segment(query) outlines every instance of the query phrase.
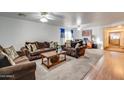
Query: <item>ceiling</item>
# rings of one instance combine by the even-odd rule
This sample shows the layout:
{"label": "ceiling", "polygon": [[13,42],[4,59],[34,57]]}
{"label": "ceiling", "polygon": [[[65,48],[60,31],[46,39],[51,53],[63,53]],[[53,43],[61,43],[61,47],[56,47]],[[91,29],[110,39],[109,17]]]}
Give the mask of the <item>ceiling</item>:
{"label": "ceiling", "polygon": [[[101,25],[112,24],[110,23],[122,21],[124,20],[124,12],[49,12],[49,14],[54,16],[57,19],[55,20],[50,20],[46,23],[48,24],[62,26],[75,26],[80,25],[93,23]],[[40,20],[41,16],[41,12],[20,12],[25,15],[20,16],[19,15],[18,16],[19,12],[0,12],[0,16],[8,17],[13,18],[24,20],[34,21],[35,22],[40,22],[41,24]]]}

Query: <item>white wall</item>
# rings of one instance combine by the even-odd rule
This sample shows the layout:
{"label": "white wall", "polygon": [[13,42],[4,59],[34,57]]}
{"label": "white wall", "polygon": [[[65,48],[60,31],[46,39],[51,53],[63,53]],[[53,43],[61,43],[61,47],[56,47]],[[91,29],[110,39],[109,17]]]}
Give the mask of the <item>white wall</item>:
{"label": "white wall", "polygon": [[60,39],[60,34],[59,27],[51,25],[49,25],[41,23],[37,23],[29,21],[15,19],[4,17],[0,17],[0,44],[4,47],[8,47],[13,44],[17,51],[18,49],[19,51],[20,47],[24,46],[25,42],[28,41],[59,41]]}
{"label": "white wall", "polygon": [[82,31],[85,30],[90,30],[91,29],[92,30],[92,34],[96,36],[97,43],[100,45],[97,47],[102,48],[103,48],[103,26],[88,26],[86,27],[81,27],[81,30],[80,31],[76,31],[75,34],[75,38],[78,39],[83,39],[82,35]]}

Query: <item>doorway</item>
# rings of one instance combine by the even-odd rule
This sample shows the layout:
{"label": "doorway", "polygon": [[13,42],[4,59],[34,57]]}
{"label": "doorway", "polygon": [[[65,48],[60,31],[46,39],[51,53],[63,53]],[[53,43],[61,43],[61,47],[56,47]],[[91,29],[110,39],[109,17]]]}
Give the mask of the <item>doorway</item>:
{"label": "doorway", "polygon": [[122,33],[118,32],[109,32],[109,47],[120,47],[120,34]]}
{"label": "doorway", "polygon": [[108,27],[104,29],[104,49],[106,50],[120,52],[124,52],[124,25],[120,26]]}

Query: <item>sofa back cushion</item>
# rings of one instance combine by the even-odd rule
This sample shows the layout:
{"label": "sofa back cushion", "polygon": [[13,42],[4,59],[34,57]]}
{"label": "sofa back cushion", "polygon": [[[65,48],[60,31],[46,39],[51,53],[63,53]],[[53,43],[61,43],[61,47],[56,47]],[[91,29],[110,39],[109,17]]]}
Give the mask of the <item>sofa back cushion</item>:
{"label": "sofa back cushion", "polygon": [[50,47],[50,43],[48,42],[44,42],[44,48],[49,48]]}
{"label": "sofa back cushion", "polygon": [[75,47],[75,48],[79,48],[80,47],[80,43],[77,43]]}
{"label": "sofa back cushion", "polygon": [[75,42],[71,42],[71,47],[74,48],[75,48],[75,47],[77,43]]}
{"label": "sofa back cushion", "polygon": [[31,46],[34,53],[37,49],[36,45],[35,44],[31,44]]}
{"label": "sofa back cushion", "polygon": [[50,41],[50,48],[55,48],[53,40],[51,43]]}
{"label": "sofa back cushion", "polygon": [[35,50],[37,48],[38,49],[45,48],[49,48],[50,47],[50,43],[48,42],[39,42],[35,41],[37,42],[27,42],[25,43],[26,49],[28,44],[30,45],[34,44],[33,45],[35,44],[36,47],[32,49],[31,47],[30,49],[31,51]]}
{"label": "sofa back cushion", "polygon": [[19,57],[19,56],[13,46],[9,46],[11,47],[5,48],[5,50],[6,54],[14,60],[15,59],[18,57]]}
{"label": "sofa back cushion", "polygon": [[5,56],[0,53],[0,68],[8,66],[12,66],[11,65],[9,61],[6,56]]}
{"label": "sofa back cushion", "polygon": [[71,40],[67,40],[66,43],[66,47],[68,47],[66,48],[71,47]]}
{"label": "sofa back cushion", "polygon": [[44,47],[44,42],[38,42],[36,43],[37,49],[45,48]]}
{"label": "sofa back cushion", "polygon": [[[6,66],[15,65],[15,63],[12,59],[11,57],[10,57],[5,53],[1,51],[0,50],[1,61],[0,59],[1,67],[4,66],[5,67]],[[4,64],[4,62],[5,62],[5,63]]]}
{"label": "sofa back cushion", "polygon": [[0,45],[0,51],[1,51],[5,52],[4,48]]}

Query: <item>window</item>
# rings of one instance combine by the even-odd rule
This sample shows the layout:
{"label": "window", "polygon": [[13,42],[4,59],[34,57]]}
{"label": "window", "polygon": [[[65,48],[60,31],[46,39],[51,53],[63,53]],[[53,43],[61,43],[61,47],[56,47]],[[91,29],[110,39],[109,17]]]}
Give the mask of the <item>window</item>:
{"label": "window", "polygon": [[68,40],[73,40],[72,34],[71,30],[66,30],[65,33],[65,42]]}

